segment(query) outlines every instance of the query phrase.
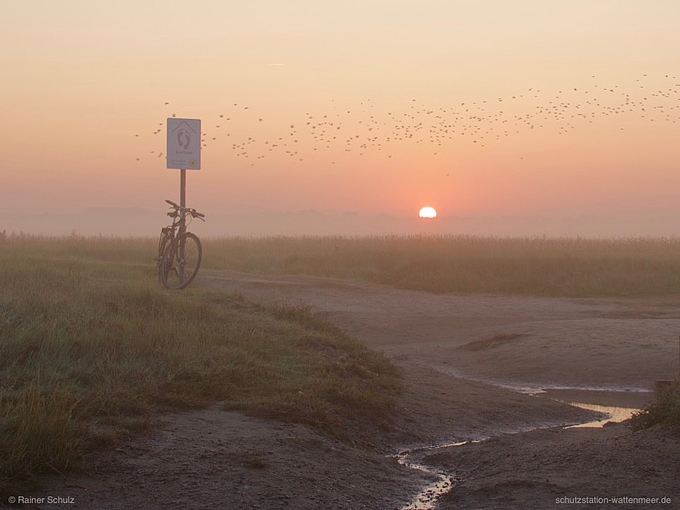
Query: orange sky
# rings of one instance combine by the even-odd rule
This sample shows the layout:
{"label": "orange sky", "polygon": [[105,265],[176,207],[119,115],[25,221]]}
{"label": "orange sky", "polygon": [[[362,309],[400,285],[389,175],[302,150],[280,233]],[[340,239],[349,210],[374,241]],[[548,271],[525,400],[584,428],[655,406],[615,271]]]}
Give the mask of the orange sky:
{"label": "orange sky", "polygon": [[188,204],[209,214],[317,211],[332,214],[415,216],[422,205],[433,205],[441,216],[497,216],[574,215],[634,213],[680,215],[680,108],[679,3],[670,1],[431,1],[366,0],[337,3],[302,1],[207,2],[126,1],[107,3],[66,0],[58,2],[15,3],[5,8],[0,24],[1,91],[3,111],[0,210],[5,216],[47,212],[74,213],[96,207],[164,209],[163,200],[178,195],[179,171],[165,169],[165,122],[167,117],[201,118],[205,141],[201,170],[188,172]]}

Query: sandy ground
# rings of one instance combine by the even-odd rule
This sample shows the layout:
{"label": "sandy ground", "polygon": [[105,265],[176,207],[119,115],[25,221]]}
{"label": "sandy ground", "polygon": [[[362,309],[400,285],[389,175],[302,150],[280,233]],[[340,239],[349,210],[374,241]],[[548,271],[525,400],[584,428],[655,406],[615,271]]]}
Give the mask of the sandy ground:
{"label": "sandy ground", "polygon": [[[384,352],[403,369],[405,389],[399,403],[401,411],[393,429],[375,437],[373,450],[356,450],[302,427],[259,420],[216,408],[164,417],[164,424],[153,436],[140,438],[88,459],[88,473],[45,478],[43,488],[16,495],[37,498],[23,508],[63,508],[140,509],[144,508],[313,509],[381,509],[434,508],[437,493],[419,494],[428,484],[438,480],[435,470],[452,480],[452,489],[438,499],[438,509],[558,508],[585,506],[574,498],[595,498],[586,508],[680,508],[680,439],[661,432],[633,433],[625,423],[598,429],[563,429],[559,426],[593,419],[593,414],[563,403],[580,402],[637,408],[649,401],[654,379],[672,379],[678,374],[678,337],[680,326],[678,299],[584,300],[495,296],[435,295],[368,284],[307,277],[268,277],[205,271],[196,283],[262,301],[308,306],[375,349]],[[429,473],[401,465],[393,455],[406,450],[410,462],[428,465]],[[604,499],[616,497],[660,498],[656,505],[638,501],[610,504]],[[487,438],[481,442],[435,449],[431,446]],[[63,498],[67,501],[49,505],[47,496]],[[555,390],[537,395],[522,393],[546,388]],[[410,505],[420,495],[423,502]]]}

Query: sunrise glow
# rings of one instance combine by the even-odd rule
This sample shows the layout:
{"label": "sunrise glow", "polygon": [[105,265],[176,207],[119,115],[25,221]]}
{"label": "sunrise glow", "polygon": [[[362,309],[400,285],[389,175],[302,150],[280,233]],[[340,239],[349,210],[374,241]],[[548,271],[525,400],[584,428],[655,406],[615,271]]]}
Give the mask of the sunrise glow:
{"label": "sunrise glow", "polygon": [[437,217],[437,213],[435,209],[432,207],[427,206],[420,209],[419,213],[419,217],[422,218],[429,219],[433,219]]}

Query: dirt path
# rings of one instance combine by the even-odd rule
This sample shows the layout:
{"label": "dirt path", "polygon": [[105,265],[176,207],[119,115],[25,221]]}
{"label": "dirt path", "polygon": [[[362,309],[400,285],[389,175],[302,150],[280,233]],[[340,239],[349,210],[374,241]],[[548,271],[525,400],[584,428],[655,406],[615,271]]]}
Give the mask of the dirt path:
{"label": "dirt path", "polygon": [[[403,369],[406,389],[400,401],[402,412],[395,429],[376,439],[379,452],[359,451],[316,434],[306,428],[253,419],[217,408],[165,417],[165,425],[152,437],[138,439],[90,460],[92,472],[78,476],[54,477],[34,497],[59,496],[73,498],[73,502],[54,505],[39,502],[30,508],[70,508],[133,509],[139,508],[320,509],[403,509],[433,477],[400,465],[389,454],[403,448],[472,439],[582,421],[588,413],[544,396],[532,396],[500,387],[595,387],[627,391],[606,394],[610,405],[638,407],[649,398],[654,379],[673,378],[677,372],[680,312],[671,300],[579,300],[492,296],[456,296],[397,290],[376,285],[303,277],[264,277],[230,273],[204,272],[197,284],[243,295],[254,300],[309,306],[375,349],[384,352]],[[634,434],[624,425],[600,429],[563,430],[553,429],[501,436],[482,443],[413,454],[413,458],[447,471],[456,481],[453,491],[441,499],[439,508],[564,508],[556,499],[571,496],[641,496],[673,498],[673,503],[658,508],[680,508],[680,441],[662,434]],[[563,391],[559,398],[569,400],[570,393]],[[594,504],[587,508],[613,508]]]}
{"label": "dirt path", "polygon": [[678,336],[680,332],[680,311],[677,300],[584,300],[506,296],[473,296],[439,295],[368,284],[307,277],[255,277],[251,275],[213,273],[201,280],[204,285],[232,292],[239,292],[253,299],[308,306],[327,317],[373,348],[384,352],[393,358],[423,363],[445,373],[530,387],[577,386],[651,390],[654,379],[674,378],[678,372]]}

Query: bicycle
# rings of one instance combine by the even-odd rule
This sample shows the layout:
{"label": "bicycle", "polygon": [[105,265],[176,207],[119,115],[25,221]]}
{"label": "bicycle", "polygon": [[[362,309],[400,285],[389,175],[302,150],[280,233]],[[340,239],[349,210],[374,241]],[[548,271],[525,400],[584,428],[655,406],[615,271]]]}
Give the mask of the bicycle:
{"label": "bicycle", "polygon": [[193,218],[197,218],[204,222],[205,215],[197,212],[195,209],[183,207],[169,200],[165,200],[174,210],[166,214],[173,219],[171,225],[162,228],[158,246],[158,255],[155,259],[159,270],[159,280],[167,289],[182,289],[189,285],[197,275],[202,259],[202,246],[200,240],[195,234],[186,231],[187,225],[187,217]]}

